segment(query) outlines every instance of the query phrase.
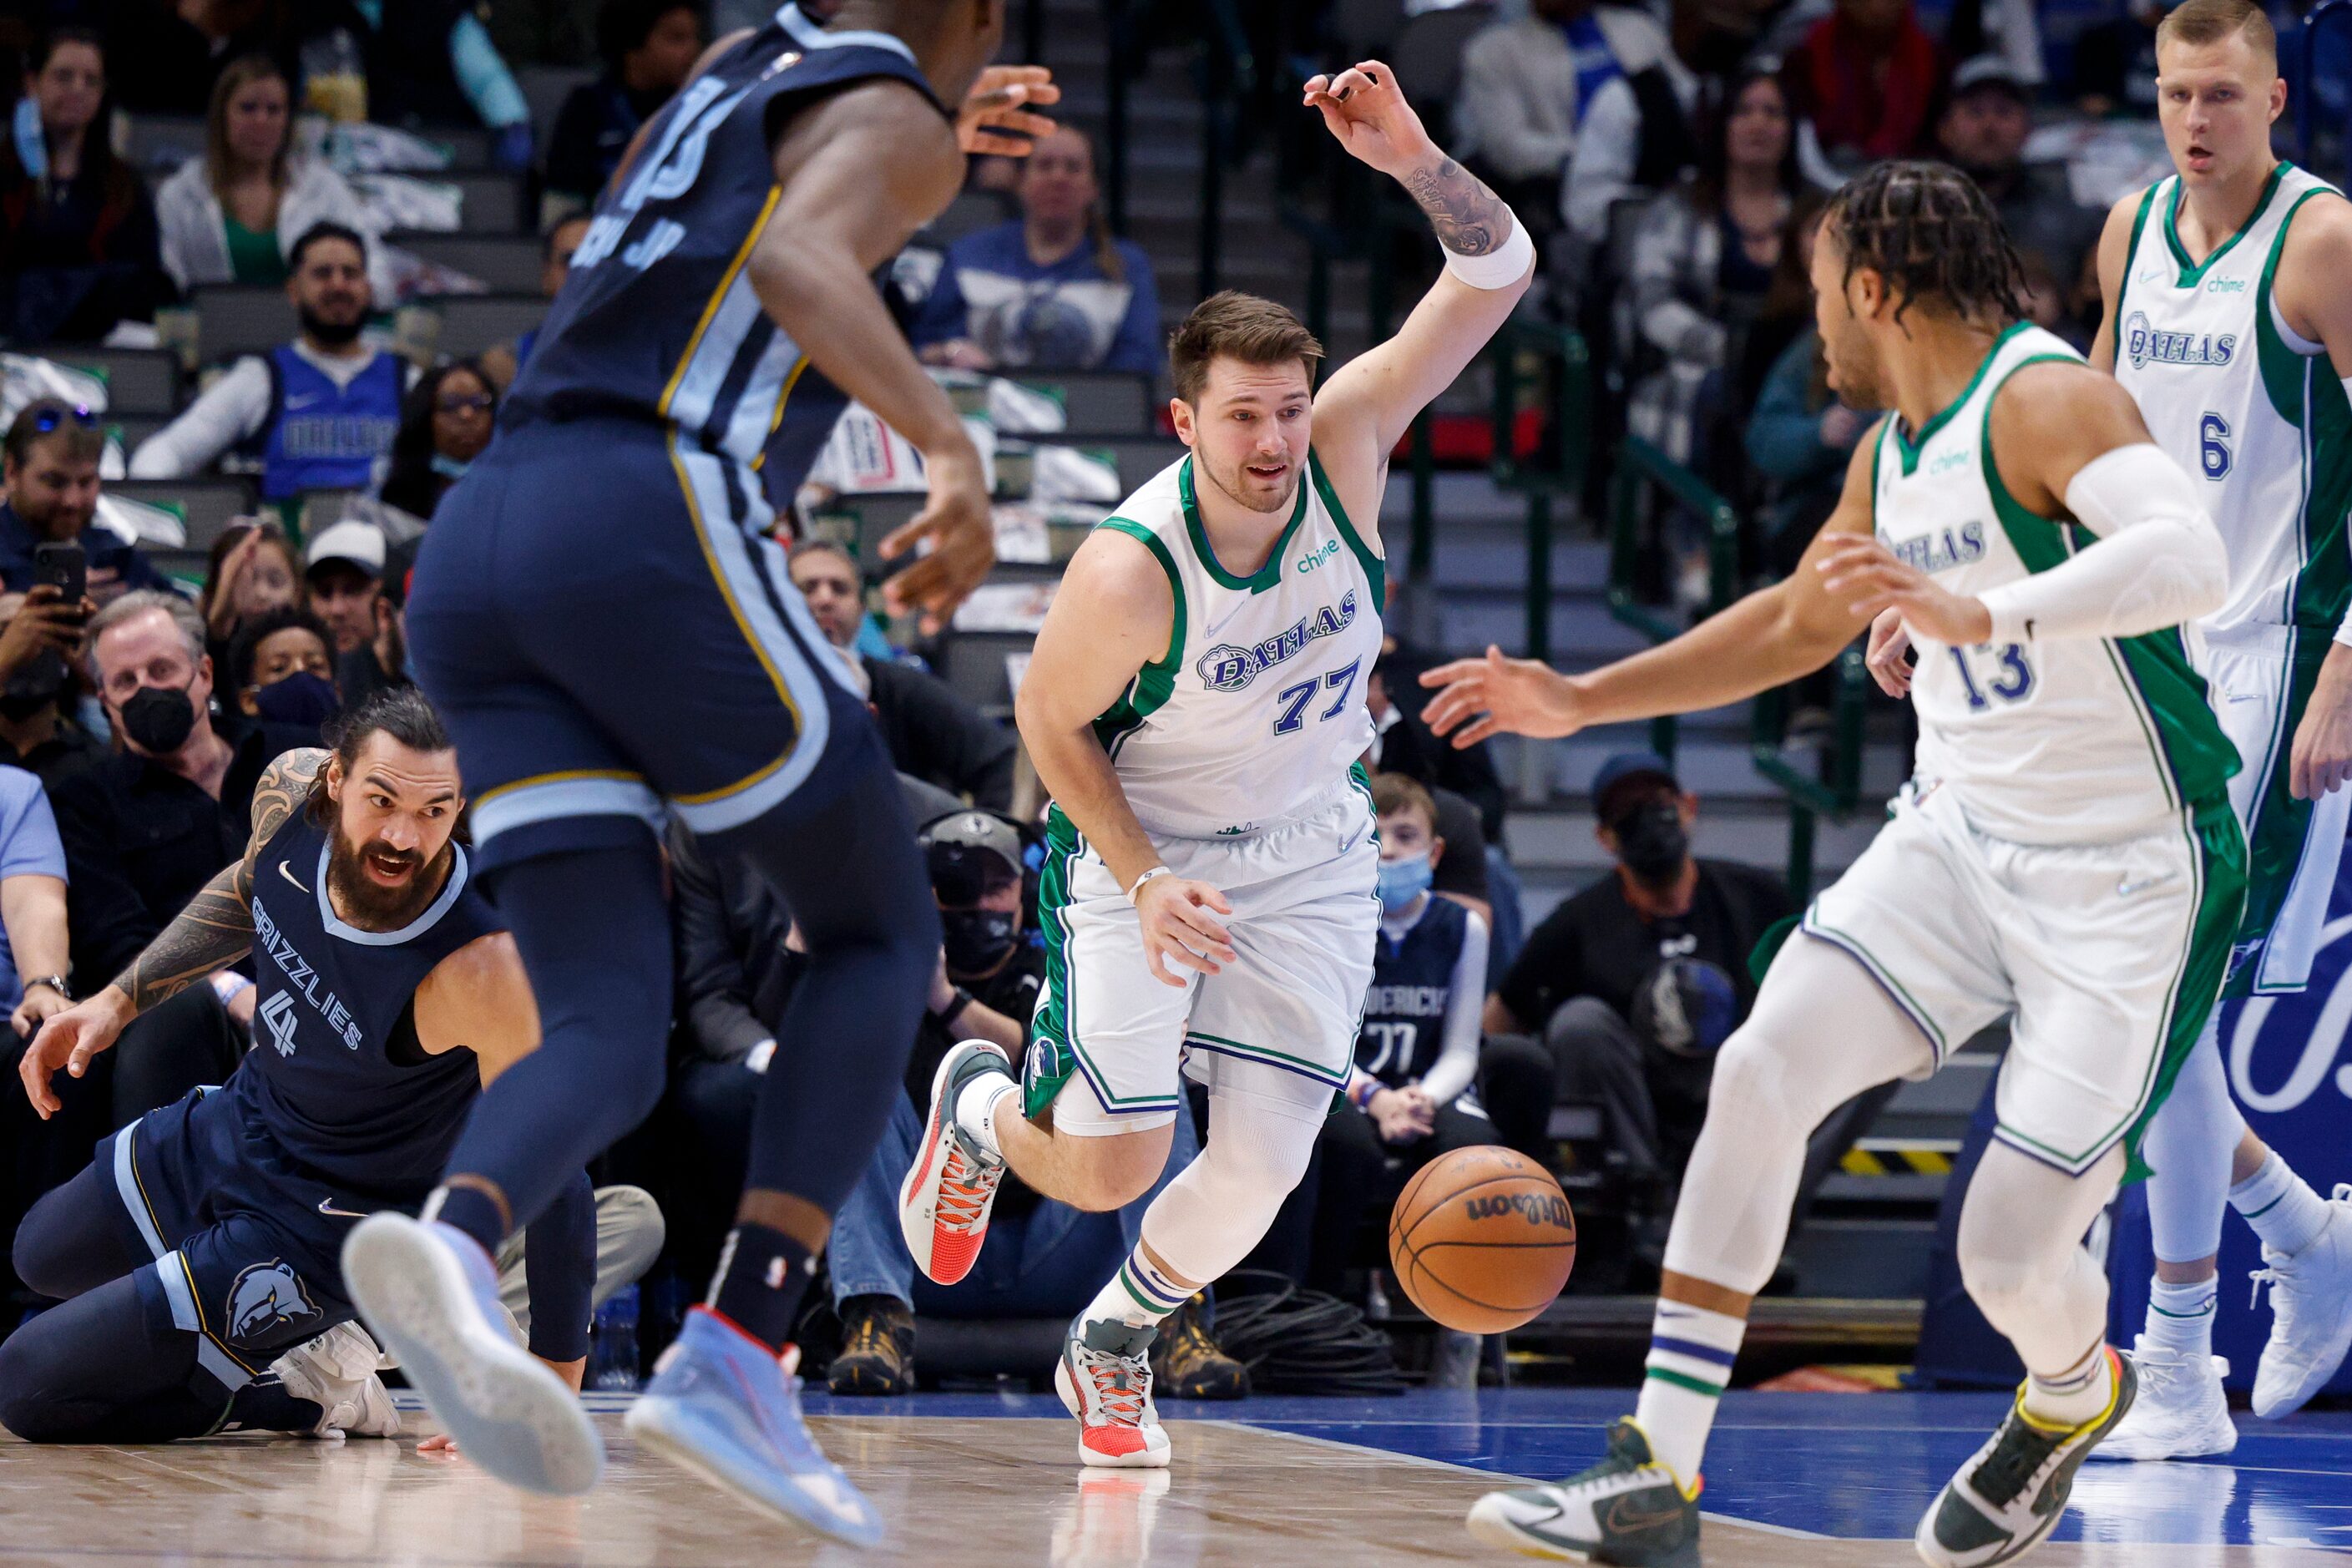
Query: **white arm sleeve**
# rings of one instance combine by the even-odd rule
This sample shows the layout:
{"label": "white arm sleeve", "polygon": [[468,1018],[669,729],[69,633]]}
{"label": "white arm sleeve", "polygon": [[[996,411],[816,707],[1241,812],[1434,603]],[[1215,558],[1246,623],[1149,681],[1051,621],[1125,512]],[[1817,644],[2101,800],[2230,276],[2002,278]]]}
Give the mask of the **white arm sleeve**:
{"label": "white arm sleeve", "polygon": [[2175,626],[2211,613],[2226,602],[2230,570],[2226,547],[2185,472],[2155,445],[2142,443],[2108,451],[2084,467],[2068,485],[2063,500],[2070,512],[2099,538],[2075,556],[2050,570],[1994,588],[1981,596],[1993,622],[1992,642],[2023,642],[2038,638],[2127,637]]}
{"label": "white arm sleeve", "polygon": [[233,446],[255,433],[268,416],[270,395],[269,370],[258,357],[247,357],[234,365],[173,422],[141,444],[129,461],[129,478],[135,479],[167,479],[186,478],[206,468]]}
{"label": "white arm sleeve", "polygon": [[1489,940],[1486,921],[1475,912],[1467,912],[1464,941],[1453,972],[1441,1053],[1421,1085],[1439,1105],[1450,1103],[1470,1086],[1478,1068]]}

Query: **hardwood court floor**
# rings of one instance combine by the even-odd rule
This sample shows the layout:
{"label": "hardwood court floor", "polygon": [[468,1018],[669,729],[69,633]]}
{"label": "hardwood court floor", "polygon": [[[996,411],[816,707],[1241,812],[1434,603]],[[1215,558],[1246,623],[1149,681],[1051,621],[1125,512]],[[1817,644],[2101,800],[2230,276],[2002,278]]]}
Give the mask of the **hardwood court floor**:
{"label": "hardwood court floor", "polygon": [[[1048,1564],[1059,1568],[1166,1564],[1197,1568],[1353,1568],[1502,1562],[1463,1534],[1463,1510],[1494,1478],[1458,1465],[1310,1435],[1213,1419],[1171,1422],[1178,1459],[1174,1472],[1082,1472],[1067,1421],[1040,1415],[1036,1400],[999,1402],[1013,1418],[921,1413],[928,1401],[898,1404],[892,1414],[819,1416],[820,1437],[892,1521],[890,1543],[872,1554],[822,1544],[636,1451],[621,1428],[614,1402],[599,1400],[597,1419],[612,1447],[605,1484],[585,1500],[545,1500],[509,1490],[462,1462],[415,1455],[412,1441],[430,1423],[413,1412],[409,1439],[328,1445],[242,1437],[158,1447],[39,1448],[0,1439],[0,1564],[386,1564],[439,1568],[475,1563],[921,1565]],[[1844,1540],[1711,1518],[1705,1558],[1711,1568],[1860,1568],[1916,1563],[1906,1541]],[[2030,1561],[2063,1568],[2344,1568],[2341,1552],[2219,1542],[2149,1544],[2147,1539],[2052,1544]],[[2155,1473],[2133,1484],[2119,1467],[2093,1486],[2173,1485]],[[941,1402],[960,1413],[991,1401]]]}

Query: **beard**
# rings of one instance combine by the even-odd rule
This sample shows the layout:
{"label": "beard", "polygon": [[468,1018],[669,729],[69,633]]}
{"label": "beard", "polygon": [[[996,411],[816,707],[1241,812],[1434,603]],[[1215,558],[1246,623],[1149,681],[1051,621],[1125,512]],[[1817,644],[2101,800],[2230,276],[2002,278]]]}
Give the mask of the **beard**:
{"label": "beard", "polygon": [[1831,340],[1825,342],[1823,350],[1832,386],[1849,409],[1868,410],[1886,407],[1885,390],[1879,384],[1878,367],[1866,333],[1859,320],[1848,319]]}
{"label": "beard", "polygon": [[360,311],[348,322],[330,321],[306,306],[298,309],[298,318],[302,332],[320,342],[334,348],[348,345],[359,337],[365,324],[365,311]]}
{"label": "beard", "polygon": [[[446,883],[453,858],[451,847],[446,845],[429,865],[415,851],[394,851],[373,841],[364,847],[352,844],[338,821],[332,827],[327,876],[330,891],[346,919],[362,929],[381,931],[396,931],[411,923],[437,898]],[[387,869],[408,868],[406,879],[397,886],[386,887],[369,875],[363,858]]]}
{"label": "beard", "polygon": [[1288,474],[1289,483],[1276,494],[1265,490],[1247,471],[1245,462],[1224,468],[1202,461],[1197,465],[1207,474],[1211,483],[1229,499],[1250,510],[1269,515],[1285,511],[1293,507],[1301,476],[1299,466],[1292,466]]}

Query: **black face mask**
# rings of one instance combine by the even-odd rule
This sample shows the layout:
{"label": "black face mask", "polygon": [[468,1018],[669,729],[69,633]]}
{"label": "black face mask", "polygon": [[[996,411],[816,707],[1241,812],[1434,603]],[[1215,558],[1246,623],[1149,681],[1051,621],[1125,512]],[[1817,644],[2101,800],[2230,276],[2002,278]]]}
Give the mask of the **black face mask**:
{"label": "black face mask", "polygon": [[68,674],[62,655],[52,649],[46,649],[0,688],[0,717],[13,722],[23,722],[55,703],[67,684]]}
{"label": "black face mask", "polygon": [[149,755],[163,756],[175,752],[184,743],[194,727],[196,715],[189,692],[183,689],[143,687],[119,709],[120,721],[127,737]]}
{"label": "black face mask", "polygon": [[1628,811],[1611,826],[1618,839],[1620,859],[1637,879],[1648,884],[1663,883],[1678,873],[1688,854],[1689,843],[1677,800],[1666,795],[1652,799]]}
{"label": "black face mask", "polygon": [[1017,918],[1013,912],[979,909],[940,910],[945,963],[950,972],[971,976],[992,970],[1012,952],[1017,937]]}

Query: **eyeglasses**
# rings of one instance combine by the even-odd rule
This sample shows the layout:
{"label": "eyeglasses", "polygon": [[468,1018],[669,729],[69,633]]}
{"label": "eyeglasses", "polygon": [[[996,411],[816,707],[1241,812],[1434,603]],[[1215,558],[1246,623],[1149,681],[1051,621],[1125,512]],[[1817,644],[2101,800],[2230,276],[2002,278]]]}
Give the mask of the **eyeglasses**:
{"label": "eyeglasses", "polygon": [[41,435],[52,434],[69,419],[81,428],[95,429],[99,422],[94,412],[87,405],[51,403],[37,405],[28,412],[33,430]]}
{"label": "eyeglasses", "polygon": [[488,394],[450,395],[438,398],[437,406],[440,412],[453,414],[467,412],[488,412],[494,405],[494,399]]}

